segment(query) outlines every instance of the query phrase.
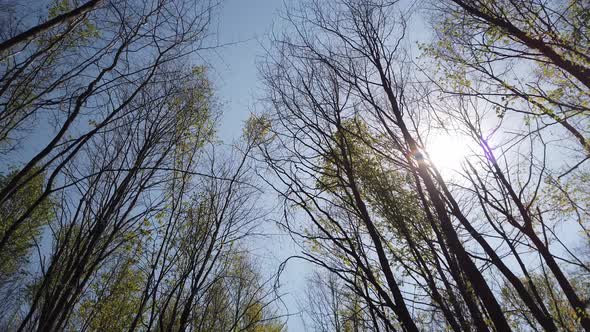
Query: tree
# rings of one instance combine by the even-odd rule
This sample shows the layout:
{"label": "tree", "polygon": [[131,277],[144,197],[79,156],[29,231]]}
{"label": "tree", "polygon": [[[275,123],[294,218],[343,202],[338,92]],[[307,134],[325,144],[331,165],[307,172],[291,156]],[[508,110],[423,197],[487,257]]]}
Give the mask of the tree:
{"label": "tree", "polygon": [[83,330],[98,331],[119,331],[129,328],[134,317],[140,298],[139,296],[143,282],[143,275],[138,269],[133,259],[125,258],[121,258],[122,262],[117,266],[107,273],[102,274],[89,288],[91,289],[82,301],[79,307],[79,311],[76,315],[80,321],[78,326],[81,326]]}
{"label": "tree", "polygon": [[[24,296],[25,291],[19,281],[25,279],[28,274],[29,266],[35,264],[30,258],[35,256],[31,251],[35,248],[39,248],[42,232],[50,223],[54,216],[54,203],[50,197],[39,205],[38,209],[25,220],[22,228],[18,230],[13,239],[7,245],[6,249],[0,253],[0,293],[4,299],[2,306],[3,313],[0,319],[9,319],[14,312],[14,304],[18,302],[20,297]],[[0,231],[4,231],[20,214],[26,211],[41,194],[45,179],[44,174],[40,174],[31,181],[11,198],[0,210]],[[0,187],[9,181],[10,176],[16,172],[12,172],[6,176],[0,175]]]}
{"label": "tree", "polygon": [[[513,141],[527,139],[530,143],[530,151],[526,151],[530,179],[537,178],[535,182],[514,182],[510,178],[510,171],[502,166],[497,155],[507,161],[507,151],[499,152],[490,143],[481,124],[484,116],[482,111],[473,112],[462,110],[459,117],[467,131],[483,148],[486,159],[480,164],[494,180],[495,184],[485,183],[485,176],[479,175],[478,167],[472,168],[474,186],[485,205],[489,205],[487,212],[496,210],[506,217],[511,225],[527,236],[543,258],[576,312],[585,330],[590,329],[590,322],[583,299],[569,281],[565,271],[556,261],[545,235],[539,236],[537,232],[545,234],[552,223],[544,218],[545,212],[539,207],[533,209],[533,201],[542,206],[543,196],[539,191],[544,182],[555,183],[587,160],[588,150],[584,116],[588,97],[587,60],[582,50],[587,44],[587,37],[581,37],[588,28],[580,12],[587,4],[575,1],[569,5],[528,0],[521,4],[506,2],[497,3],[453,1],[439,8],[444,14],[438,22],[438,42],[428,50],[435,56],[452,84],[441,88],[464,100],[481,99],[494,108],[500,118],[513,112],[512,118],[525,123],[530,129],[518,135]],[[547,151],[551,151],[552,144],[547,141],[547,135],[555,133],[563,135],[576,141],[574,166],[564,165],[555,168],[555,172],[564,172],[560,176],[547,169]],[[504,204],[485,194],[498,184],[504,188],[506,195],[516,208]],[[449,65],[454,67],[452,75]]]}
{"label": "tree", "polygon": [[[258,197],[258,189],[250,182],[249,153],[252,143],[244,142],[245,151],[230,149],[230,155],[223,155],[215,137],[219,107],[205,66],[191,64],[190,57],[208,42],[208,28],[217,3],[213,1],[166,0],[153,3],[123,0],[111,2],[91,1],[81,5],[68,1],[53,1],[47,13],[48,20],[5,41],[0,48],[0,130],[1,158],[15,158],[16,170],[0,182],[0,206],[3,216],[0,232],[0,257],[11,257],[2,268],[9,274],[22,265],[28,277],[14,282],[26,294],[5,305],[9,309],[1,319],[6,328],[19,331],[93,330],[213,330],[231,326],[276,330],[280,324],[271,319],[270,303],[274,301],[258,274],[244,282],[242,296],[235,301],[251,301],[209,326],[198,326],[199,313],[206,312],[209,304],[204,299],[229,294],[229,274],[235,249],[250,233],[260,215],[252,206]],[[43,144],[23,154],[22,140],[36,139]],[[31,266],[21,264],[33,244],[36,248]],[[14,286],[2,284],[0,290],[9,294]],[[43,243],[34,242],[42,233]]]}
{"label": "tree", "polygon": [[[80,6],[55,16],[46,21],[16,35],[4,41],[0,45],[0,52],[4,52],[17,45],[28,41],[40,35],[44,32],[52,28],[63,24],[69,21],[74,21],[81,16],[85,15],[89,11],[95,8],[102,1],[98,0],[91,0]],[[74,22],[69,24],[75,24]]]}
{"label": "tree", "polygon": [[[183,75],[173,63],[198,49],[198,43],[202,43],[213,4],[166,1],[146,7],[140,2],[124,2],[92,12],[92,16],[86,19],[99,34],[90,34],[88,43],[70,44],[73,37],[83,34],[88,25],[60,26],[63,31],[52,31],[42,40],[48,40],[37,45],[31,45],[14,57],[8,57],[0,79],[2,83],[1,96],[5,110],[0,125],[5,131],[2,136],[9,137],[13,133],[31,129],[29,121],[40,115],[42,121],[47,114],[55,116],[56,127],[48,131],[47,144],[35,151],[30,159],[22,162],[22,167],[0,191],[0,205],[35,176],[43,171],[47,173],[46,186],[40,199],[2,234],[0,240],[0,250],[26,218],[41,201],[59,186],[59,172],[67,166],[92,138],[121,117],[128,116],[136,99],[163,79],[177,79]],[[138,8],[127,15],[124,8]],[[39,128],[41,121],[33,121],[33,128]],[[166,21],[172,25],[159,25],[159,21]],[[9,153],[15,147],[11,145],[6,149]],[[177,30],[175,25],[184,27]]]}
{"label": "tree", "polygon": [[[279,185],[273,185],[285,201],[285,228],[306,242],[302,257],[334,273],[379,316],[385,326],[413,330],[429,317],[431,326],[456,330],[511,330],[496,284],[498,278],[514,292],[536,321],[544,330],[557,331],[556,318],[542,299],[522,251],[530,248],[557,279],[584,327],[586,315],[579,289],[573,287],[566,266],[585,266],[574,254],[566,263],[555,253],[563,248],[572,254],[553,229],[555,223],[546,220],[546,196],[541,194],[543,180],[552,178],[546,156],[548,145],[543,136],[543,125],[516,130],[501,122],[504,111],[515,109],[507,102],[495,102],[497,91],[479,92],[475,83],[469,91],[471,73],[464,68],[482,64],[472,58],[444,67],[449,78],[426,74],[424,68],[414,67],[403,48],[408,18],[395,2],[375,1],[343,1],[327,4],[314,0],[287,11],[286,18],[291,30],[277,37],[268,61],[261,69],[265,79],[272,140],[261,143],[261,153]],[[455,181],[443,175],[428,154],[428,132],[442,128],[454,128],[477,147],[459,174],[461,181]],[[464,16],[442,15],[449,6],[442,4],[434,12],[448,22],[440,34],[449,38],[431,48],[441,52],[426,53],[443,58],[449,48],[459,54],[475,52],[483,58],[496,56],[493,50],[466,43],[479,30],[466,24],[457,30],[451,27],[465,23]],[[496,132],[514,133],[514,138],[500,147],[493,145],[491,136]],[[500,114],[499,123],[489,132],[485,126],[490,108]],[[535,121],[519,118],[527,126]],[[368,286],[360,287],[356,280],[363,280]],[[302,219],[301,213],[311,222],[307,225]],[[496,82],[488,77],[483,84]],[[517,263],[507,264],[506,256]],[[482,98],[483,105],[473,101]]]}
{"label": "tree", "polygon": [[568,140],[573,138],[582,149],[586,158],[590,154],[585,126],[584,116],[588,111],[588,91],[590,84],[589,57],[585,54],[588,47],[588,23],[585,17],[589,4],[584,1],[574,1],[570,3],[548,2],[531,0],[520,3],[512,2],[460,1],[445,2],[436,7],[438,41],[429,47],[432,54],[440,60],[441,70],[446,73],[456,87],[461,89],[445,88],[449,92],[476,95],[494,105],[498,113],[511,112],[541,118],[544,123],[542,127],[561,126],[568,135]]}
{"label": "tree", "polygon": [[[22,268],[27,263],[31,248],[35,246],[35,242],[39,242],[42,229],[45,226],[51,221],[53,214],[53,205],[50,199],[47,199],[41,203],[39,207],[24,223],[24,227],[15,235],[14,240],[8,243],[6,250],[0,253],[0,284],[5,282]],[[44,174],[40,174],[14,195],[0,211],[1,218],[0,227],[3,230],[11,225],[13,220],[30,207],[30,206],[41,194],[45,178]],[[8,182],[11,176],[17,172],[13,171],[7,176],[0,176],[0,186]]]}
{"label": "tree", "polygon": [[[545,303],[552,316],[555,317],[556,324],[560,330],[567,331],[575,331],[579,330],[579,322],[576,314],[569,304],[567,299],[562,292],[555,291],[559,286],[553,278],[547,276],[537,275],[530,276],[539,289],[539,294]],[[508,307],[506,310],[511,313],[509,316],[515,328],[530,325],[534,328],[543,328],[537,324],[533,323],[535,320],[522,304],[520,298],[514,294],[512,288],[503,288],[502,295]],[[576,284],[581,280],[571,280]],[[584,289],[582,286],[578,289]]]}

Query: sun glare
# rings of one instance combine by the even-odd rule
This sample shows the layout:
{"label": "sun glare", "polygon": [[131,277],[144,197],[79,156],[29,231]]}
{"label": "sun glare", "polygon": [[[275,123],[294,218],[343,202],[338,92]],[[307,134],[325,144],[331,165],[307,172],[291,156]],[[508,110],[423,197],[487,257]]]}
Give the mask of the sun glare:
{"label": "sun glare", "polygon": [[469,153],[469,148],[467,144],[467,139],[461,137],[446,135],[437,135],[429,139],[426,149],[431,160],[440,171],[451,170],[456,171],[461,169],[461,163]]}

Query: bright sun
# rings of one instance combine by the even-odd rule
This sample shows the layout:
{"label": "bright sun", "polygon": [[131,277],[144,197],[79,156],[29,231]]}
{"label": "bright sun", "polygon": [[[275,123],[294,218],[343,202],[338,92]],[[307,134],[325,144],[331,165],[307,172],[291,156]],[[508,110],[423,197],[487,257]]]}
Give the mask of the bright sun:
{"label": "bright sun", "polygon": [[431,160],[440,171],[453,170],[455,171],[460,170],[462,162],[469,153],[470,151],[467,142],[467,138],[447,135],[438,135],[430,138],[427,145],[426,149]]}

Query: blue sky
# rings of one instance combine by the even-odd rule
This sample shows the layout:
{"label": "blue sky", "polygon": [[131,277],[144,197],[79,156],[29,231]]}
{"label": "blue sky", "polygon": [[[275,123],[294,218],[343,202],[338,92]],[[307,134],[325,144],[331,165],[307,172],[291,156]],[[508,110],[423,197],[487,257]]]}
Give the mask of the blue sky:
{"label": "blue sky", "polygon": [[268,44],[268,35],[280,22],[278,15],[284,4],[281,0],[225,0],[220,9],[220,18],[217,26],[212,28],[217,29],[219,43],[231,45],[221,47],[207,58],[212,66],[211,76],[217,89],[217,95],[223,104],[223,117],[219,134],[225,140],[229,140],[240,134],[242,124],[252,109],[260,83],[257,76],[256,62],[265,54],[262,45]]}
{"label": "blue sky", "polygon": [[[217,36],[220,44],[229,44],[205,56],[211,67],[210,76],[216,88],[217,97],[222,104],[222,117],[218,134],[225,143],[230,143],[241,135],[243,123],[254,109],[255,102],[260,93],[261,83],[257,74],[257,63],[264,55],[264,45],[268,45],[269,35],[273,30],[280,30],[281,23],[279,13],[284,8],[284,2],[280,0],[225,0],[220,9],[220,18],[214,29],[217,29]],[[254,248],[254,257],[261,263],[264,273],[269,274],[275,273],[282,261],[290,255],[298,253],[296,247],[287,235],[279,235],[271,220],[263,227],[263,231],[274,234],[267,237],[260,237],[248,244]],[[299,309],[297,299],[301,301],[306,282],[305,275],[311,268],[301,261],[291,260],[281,278],[281,292],[287,294],[282,299],[290,314],[296,314]],[[288,328],[290,332],[303,331],[302,319],[297,315],[288,318]],[[262,205],[271,205],[276,196],[267,192],[263,197]]]}

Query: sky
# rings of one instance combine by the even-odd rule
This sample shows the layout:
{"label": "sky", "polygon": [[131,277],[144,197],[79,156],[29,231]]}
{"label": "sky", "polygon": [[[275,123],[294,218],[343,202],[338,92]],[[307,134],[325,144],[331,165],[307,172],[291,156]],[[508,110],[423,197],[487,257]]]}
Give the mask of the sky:
{"label": "sky", "polygon": [[269,33],[280,25],[279,12],[283,7],[283,0],[225,0],[219,10],[220,17],[217,25],[212,28],[217,30],[217,38],[222,47],[206,57],[206,61],[210,62],[212,69],[210,73],[216,87],[217,96],[223,104],[222,109],[224,115],[220,124],[219,134],[225,141],[240,135],[243,122],[253,109],[257,91],[260,86],[256,66],[257,62],[264,54],[263,45],[268,45]]}
{"label": "sky", "polygon": [[[215,26],[218,42],[224,46],[211,53],[205,55],[205,59],[210,65],[210,77],[215,87],[216,95],[221,103],[222,118],[220,119],[218,137],[229,145],[241,135],[244,122],[255,109],[254,104],[260,96],[261,82],[257,74],[257,63],[263,56],[272,31],[280,31],[281,22],[279,15],[284,6],[283,0],[225,0],[219,9],[219,21]],[[255,237],[251,244],[254,249],[254,257],[261,265],[264,274],[270,275],[276,272],[281,262],[290,255],[297,254],[297,248],[286,234],[277,234],[278,230],[272,221],[266,220],[262,230],[272,234],[264,237]],[[312,270],[309,265],[301,261],[291,260],[282,275],[280,292],[284,295],[282,301],[290,316],[287,321],[288,332],[304,331],[302,319],[297,313],[300,309],[297,300],[302,300],[306,282],[306,275]],[[276,202],[272,193],[266,193],[262,198],[262,204]]]}

